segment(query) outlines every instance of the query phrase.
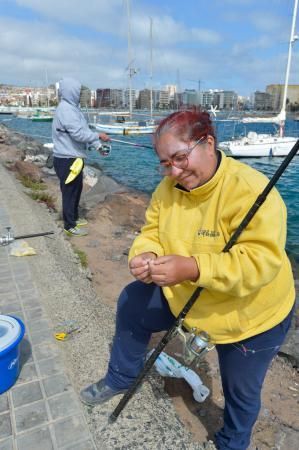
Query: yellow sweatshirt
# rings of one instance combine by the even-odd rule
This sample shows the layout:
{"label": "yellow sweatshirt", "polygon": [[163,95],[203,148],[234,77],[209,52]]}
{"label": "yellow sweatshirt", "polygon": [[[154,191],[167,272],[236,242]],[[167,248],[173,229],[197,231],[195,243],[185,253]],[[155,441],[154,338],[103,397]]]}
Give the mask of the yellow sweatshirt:
{"label": "yellow sweatshirt", "polygon": [[204,289],[186,317],[184,325],[190,328],[196,327],[197,332],[204,330],[209,334],[213,343],[226,343],[237,342],[270,329],[282,321],[289,313],[294,303],[295,291],[291,267],[285,251],[286,231],[286,207],[277,190],[273,189],[239,238],[236,244],[226,253],[222,252],[225,245],[268,182],[267,177],[250,167],[236,160],[227,157],[222,153],[219,168],[211,180],[204,185],[189,192],[177,186],[169,177],[165,177],[154,192],[146,214],[146,223],[139,236],[135,239],[129,254],[129,259],[141,253],[150,251],[160,256],[172,254],[195,257],[201,274],[196,282],[187,281],[171,287],[163,287],[163,291],[173,314],[177,316],[198,285]]}

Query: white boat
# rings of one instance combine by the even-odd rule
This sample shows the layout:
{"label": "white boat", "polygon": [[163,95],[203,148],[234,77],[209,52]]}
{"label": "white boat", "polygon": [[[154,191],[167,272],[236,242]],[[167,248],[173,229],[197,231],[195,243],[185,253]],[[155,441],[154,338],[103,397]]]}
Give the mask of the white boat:
{"label": "white boat", "polygon": [[[158,126],[152,116],[153,107],[152,106],[152,85],[150,91],[150,118],[141,120],[132,120],[133,111],[132,98],[132,78],[137,73],[136,69],[132,67],[131,46],[130,17],[130,0],[126,1],[127,6],[128,28],[128,70],[129,92],[129,120],[127,120],[125,116],[119,116],[111,123],[96,122],[88,124],[94,129],[99,132],[104,132],[109,134],[126,135],[152,134]],[[151,81],[152,79],[152,19],[150,19],[150,29],[151,51]]]}
{"label": "white boat", "polygon": [[153,122],[147,121],[126,121],[122,123],[116,124],[118,123],[108,124],[100,123],[98,122],[94,123],[90,123],[90,127],[101,133],[104,132],[109,134],[126,135],[130,135],[149,134],[153,133],[158,126]]}
{"label": "white boat", "polygon": [[298,39],[298,37],[295,33],[296,18],[297,16],[298,0],[295,0],[293,13],[291,33],[290,38],[284,90],[283,102],[281,111],[277,116],[270,118],[265,117],[261,118],[244,118],[239,122],[246,123],[273,123],[279,125],[279,131],[276,135],[268,134],[261,134],[251,131],[244,137],[227,141],[220,142],[218,147],[224,151],[229,155],[235,157],[256,157],[275,156],[282,157],[287,155],[297,141],[297,138],[293,137],[288,137],[284,135],[286,115],[286,108],[287,92],[293,45]]}
{"label": "white boat", "polygon": [[218,147],[226,153],[227,155],[240,158],[243,157],[263,157],[267,156],[272,157],[282,157],[287,155],[297,141],[297,138],[291,137],[285,137],[275,136],[268,134],[259,134],[251,130],[245,137],[230,141],[224,141],[220,143]]}

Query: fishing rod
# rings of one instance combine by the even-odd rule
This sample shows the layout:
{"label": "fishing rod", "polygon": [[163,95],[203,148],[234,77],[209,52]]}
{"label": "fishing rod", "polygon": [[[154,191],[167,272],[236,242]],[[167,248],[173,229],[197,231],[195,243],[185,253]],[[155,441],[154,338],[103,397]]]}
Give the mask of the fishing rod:
{"label": "fishing rod", "polygon": [[7,231],[7,234],[0,237],[0,246],[3,246],[8,245],[14,241],[15,240],[30,238],[45,236],[49,235],[54,234],[54,231],[43,232],[39,233],[16,236],[13,236],[12,232],[11,234],[11,227],[6,227]]}
{"label": "fishing rod", "polygon": [[136,147],[146,148],[149,149],[153,149],[153,147],[151,145],[143,144],[132,143],[132,142],[122,140],[118,139],[110,138],[110,141],[124,144]]}
{"label": "fishing rod", "polygon": [[[111,424],[116,421],[119,415],[138,388],[141,383],[152,367],[160,354],[171,339],[177,335],[177,333],[181,331],[183,322],[186,316],[198,298],[204,287],[197,287],[179,314],[171,328],[167,331],[147,360],[142,371],[140,373],[132,385],[124,395],[108,419]],[[298,151],[299,149],[299,138],[287,156],[276,171],[260,195],[256,199],[244,218],[223,249],[223,252],[228,252],[230,248],[234,245],[242,232],[254,216],[257,211],[265,201],[269,193]]]}

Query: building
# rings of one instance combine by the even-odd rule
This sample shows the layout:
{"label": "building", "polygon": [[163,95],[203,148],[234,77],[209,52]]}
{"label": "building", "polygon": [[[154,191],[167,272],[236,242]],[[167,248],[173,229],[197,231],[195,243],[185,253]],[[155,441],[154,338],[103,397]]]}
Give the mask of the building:
{"label": "building", "polygon": [[200,103],[200,99],[199,92],[194,89],[185,89],[182,93],[182,101],[183,105],[190,106],[198,106]]}
{"label": "building", "polygon": [[151,91],[148,89],[142,89],[144,90],[140,90],[138,99],[136,103],[138,109],[146,109],[150,110],[151,104]]}
{"label": "building", "polygon": [[177,92],[177,86],[175,85],[166,85],[164,89],[162,90],[170,92],[169,93],[170,99],[174,98],[174,97]]}
{"label": "building", "polygon": [[200,91],[199,94],[199,103],[202,107],[204,109],[208,109],[212,106],[214,106],[214,91],[212,90],[208,90],[210,91]]}
{"label": "building", "polygon": [[110,107],[111,101],[111,96],[110,92],[111,90],[109,88],[105,89],[106,88],[102,89],[102,88],[96,90],[96,104],[97,108],[106,107]]}
{"label": "building", "polygon": [[229,110],[236,109],[238,104],[238,97],[237,93],[233,91],[220,90],[212,90],[199,92],[199,103],[204,109],[208,109],[212,107],[216,107],[220,110]]}
{"label": "building", "polygon": [[169,92],[164,90],[160,90],[162,91],[159,91],[159,95],[158,108],[161,109],[169,109],[170,101],[170,99]]}
{"label": "building", "polygon": [[272,97],[272,106],[273,110],[278,111],[281,109],[283,100],[283,95],[284,85],[278,84],[271,84],[273,85],[268,85],[266,88],[266,93],[270,94]]}
{"label": "building", "polygon": [[237,108],[238,100],[238,96],[234,91],[230,91],[223,90],[219,91],[214,91],[214,106],[216,106],[221,110],[230,110],[235,109]]}
{"label": "building", "polygon": [[123,91],[120,89],[102,88],[96,90],[96,106],[99,108],[103,107],[106,108],[118,108],[123,106],[124,101],[123,96]]}
{"label": "building", "polygon": [[[279,112],[282,108],[284,88],[284,85],[280,84],[271,84],[266,87],[266,92],[272,95],[273,99],[273,109]],[[288,85],[287,96],[287,110],[295,110],[299,108],[299,85]]]}
{"label": "building", "polygon": [[[129,108],[130,104],[130,90],[128,89],[127,89],[123,91],[123,105],[128,108]],[[136,108],[136,98],[137,94],[135,89],[131,89],[131,94],[132,107],[133,109]]]}
{"label": "building", "polygon": [[96,107],[96,92],[95,90],[91,90],[91,107],[94,108]]}
{"label": "building", "polygon": [[87,87],[82,85],[80,95],[80,100],[79,100],[81,108],[90,108],[91,106],[91,90]]}
{"label": "building", "polygon": [[258,110],[263,111],[269,111],[273,110],[273,95],[267,92],[263,92],[257,91],[254,94],[254,109],[258,111]]}

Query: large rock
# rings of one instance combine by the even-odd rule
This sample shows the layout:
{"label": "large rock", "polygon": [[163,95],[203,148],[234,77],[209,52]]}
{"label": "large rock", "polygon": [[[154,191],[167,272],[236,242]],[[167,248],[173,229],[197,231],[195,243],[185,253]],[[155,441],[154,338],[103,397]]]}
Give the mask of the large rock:
{"label": "large rock", "polygon": [[85,209],[89,210],[93,208],[105,200],[107,195],[118,192],[122,191],[124,188],[111,178],[104,175],[100,175],[98,179],[97,183],[87,192],[82,195],[82,205]]}
{"label": "large rock", "polygon": [[35,182],[41,182],[42,180],[42,174],[40,169],[34,164],[29,162],[23,161],[16,161],[14,165],[12,166],[12,170],[16,171],[21,177],[25,177]]}
{"label": "large rock", "polygon": [[44,163],[49,155],[52,151],[50,148],[44,147],[44,145],[33,138],[9,129],[2,125],[0,125],[0,135],[2,139],[3,143],[9,146],[14,146],[23,153],[23,159],[31,161]]}

